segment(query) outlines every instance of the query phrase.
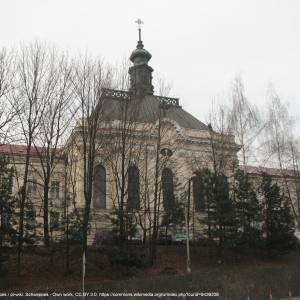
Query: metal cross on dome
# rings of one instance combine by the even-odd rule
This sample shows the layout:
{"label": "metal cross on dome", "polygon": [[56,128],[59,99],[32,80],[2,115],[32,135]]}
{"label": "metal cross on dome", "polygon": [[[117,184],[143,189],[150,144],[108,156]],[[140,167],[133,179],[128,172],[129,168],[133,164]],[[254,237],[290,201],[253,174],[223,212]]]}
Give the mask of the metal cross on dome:
{"label": "metal cross on dome", "polygon": [[139,37],[139,41],[141,41],[141,26],[144,22],[139,18],[134,22],[138,24]]}
{"label": "metal cross on dome", "polygon": [[142,24],[143,24],[143,21],[139,18],[134,22],[138,24],[138,28],[140,29]]}

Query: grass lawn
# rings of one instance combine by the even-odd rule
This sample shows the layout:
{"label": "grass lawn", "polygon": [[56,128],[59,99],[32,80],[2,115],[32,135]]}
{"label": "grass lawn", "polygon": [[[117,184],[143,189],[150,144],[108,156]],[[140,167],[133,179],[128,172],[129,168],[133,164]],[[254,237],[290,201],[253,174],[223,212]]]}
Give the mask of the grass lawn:
{"label": "grass lawn", "polygon": [[[61,249],[53,253],[52,259],[42,248],[36,250],[35,253],[24,253],[22,260],[22,272],[21,276],[17,276],[16,269],[16,257],[14,254],[10,255],[9,267],[8,272],[4,277],[0,277],[0,291],[30,291],[49,288],[72,287],[81,285],[82,279],[82,266],[81,249],[78,247],[72,247],[70,251],[70,271],[67,275],[64,268],[64,250]],[[100,251],[94,248],[90,248],[87,259],[86,272],[86,284],[97,284],[105,281],[118,280],[133,278],[147,278],[160,276],[161,271],[167,268],[175,269],[178,274],[186,274],[186,249],[184,245],[169,245],[167,246],[158,246],[156,263],[151,267],[144,268],[128,267],[111,267],[107,257]],[[295,250],[279,259],[273,260],[246,255],[227,254],[225,261],[219,261],[216,259],[210,259],[208,247],[192,246],[191,251],[192,271],[208,272],[212,271],[237,270],[241,270],[249,268],[284,265],[300,263],[300,249]]]}

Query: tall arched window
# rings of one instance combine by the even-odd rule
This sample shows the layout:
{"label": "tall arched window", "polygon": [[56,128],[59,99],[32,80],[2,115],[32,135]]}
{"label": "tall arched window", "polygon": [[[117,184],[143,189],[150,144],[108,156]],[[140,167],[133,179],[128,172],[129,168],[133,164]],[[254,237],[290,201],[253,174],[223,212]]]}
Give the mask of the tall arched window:
{"label": "tall arched window", "polygon": [[164,168],[162,172],[162,186],[163,198],[163,202],[164,210],[167,211],[171,210],[174,207],[175,203],[174,189],[173,176],[173,172],[168,168]]}
{"label": "tall arched window", "polygon": [[101,165],[99,165],[95,167],[94,175],[93,190],[93,207],[97,209],[106,209],[106,172],[105,168]]}
{"label": "tall arched window", "polygon": [[138,167],[134,166],[130,166],[128,169],[128,202],[127,206],[129,210],[138,210],[140,207],[140,186],[139,175],[139,171]]}
{"label": "tall arched window", "polygon": [[205,209],[205,204],[203,190],[203,185],[200,172],[196,172],[194,176],[193,177],[192,184],[193,182],[193,190],[194,206],[196,211],[204,211]]}

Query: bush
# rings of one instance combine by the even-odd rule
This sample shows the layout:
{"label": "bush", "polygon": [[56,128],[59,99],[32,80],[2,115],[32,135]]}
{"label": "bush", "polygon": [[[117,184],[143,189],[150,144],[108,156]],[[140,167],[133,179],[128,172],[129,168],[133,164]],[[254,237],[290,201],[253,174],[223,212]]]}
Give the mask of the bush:
{"label": "bush", "polygon": [[115,233],[114,231],[97,231],[95,235],[94,243],[93,243],[96,247],[100,248],[107,245],[116,245],[118,241],[118,237]]}
{"label": "bush", "polygon": [[111,266],[116,266],[135,267],[140,268],[148,266],[148,261],[145,254],[143,250],[141,249],[134,248],[134,249],[126,247],[127,248],[123,248],[115,246],[116,247],[110,247],[106,248],[106,253],[110,262]]}
{"label": "bush", "polygon": [[160,275],[169,275],[167,276],[172,275],[177,275],[178,273],[179,272],[175,269],[171,267],[166,267],[160,271]]}

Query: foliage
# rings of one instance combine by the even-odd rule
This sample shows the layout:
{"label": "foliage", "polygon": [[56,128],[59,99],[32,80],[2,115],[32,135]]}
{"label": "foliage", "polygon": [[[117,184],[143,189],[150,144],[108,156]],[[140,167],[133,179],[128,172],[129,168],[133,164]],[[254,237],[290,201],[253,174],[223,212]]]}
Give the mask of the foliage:
{"label": "foliage", "polygon": [[215,184],[214,187],[214,200],[215,210],[213,214],[214,223],[216,224],[216,235],[219,239],[219,248],[227,247],[231,248],[235,246],[236,231],[235,212],[235,208],[232,199],[229,194],[229,185],[227,177],[223,173],[218,175],[214,175]]}
{"label": "foliage", "polygon": [[120,223],[121,217],[122,212],[123,214],[124,225],[123,239],[125,236],[125,242],[130,238],[134,237],[137,232],[137,224],[135,214],[133,211],[126,211],[124,214],[124,210],[121,210],[117,208],[115,208],[115,210],[111,213],[110,218],[112,225],[113,228],[112,233],[114,237],[114,238],[117,242],[121,243]]}
{"label": "foliage", "polygon": [[143,249],[135,247],[136,248],[128,247],[123,247],[113,246],[115,247],[110,247],[106,249],[107,254],[111,265],[113,266],[120,267],[120,266],[127,267],[135,267],[140,268],[148,266],[149,262],[147,259]]}
{"label": "foliage", "polygon": [[17,233],[14,227],[15,224],[16,226],[15,213],[14,211],[16,202],[12,195],[12,186],[13,174],[12,170],[8,166],[8,159],[2,155],[0,158],[0,274],[2,274],[2,266],[5,260],[6,260],[3,255],[3,250],[5,245],[10,247],[15,245],[17,237]]}
{"label": "foliage", "polygon": [[167,233],[170,227],[171,228],[182,227],[185,219],[184,216],[184,208],[182,202],[181,204],[178,200],[174,200],[174,205],[165,210],[164,213],[161,223],[161,227],[163,227],[166,234],[167,236]]}
{"label": "foliage", "polygon": [[59,222],[59,212],[55,211],[50,211],[50,231],[57,230],[59,230],[60,225]]}
{"label": "foliage", "polygon": [[0,229],[1,241],[3,241],[6,236],[10,238],[10,242],[15,242],[15,236],[16,232],[13,227],[15,224],[14,215],[14,211],[16,202],[12,195],[12,189],[13,171],[8,166],[8,158],[1,156],[0,159],[0,215],[1,225]]}
{"label": "foliage", "polygon": [[[82,238],[82,219],[83,211],[76,208],[69,214],[68,219],[68,238],[71,243],[76,244],[82,244],[83,239]],[[66,239],[67,238],[65,234],[64,239]]]}
{"label": "foliage", "polygon": [[203,193],[207,215],[206,222],[206,233],[210,241],[218,241],[217,248],[219,256],[227,249],[246,250],[258,250],[262,244],[261,228],[263,221],[266,235],[264,240],[266,249],[270,256],[276,256],[289,251],[295,246],[296,241],[294,235],[294,219],[289,204],[289,200],[280,189],[277,183],[273,183],[269,175],[263,174],[262,185],[261,189],[265,207],[265,212],[263,212],[254,188],[247,175],[240,171],[236,171],[232,194],[230,188],[227,177],[223,174],[217,175],[208,169],[204,169],[201,173],[201,185]]}
{"label": "foliage", "polygon": [[203,189],[203,193],[207,215],[206,224],[206,231],[210,241],[218,240],[218,249],[221,253],[226,247],[234,247],[235,243],[236,226],[235,215],[235,209],[234,204],[229,194],[229,184],[227,178],[224,174],[216,174],[208,169],[204,169],[201,173],[200,177],[202,181],[201,185]]}
{"label": "foliage", "polygon": [[265,212],[266,216],[265,222],[266,240],[266,249],[270,257],[277,256],[289,251],[295,246],[296,242],[294,235],[294,219],[287,199],[284,194],[280,189],[277,183],[272,183],[272,180],[270,176],[266,174],[263,174],[262,183],[262,191],[264,198],[266,210]]}
{"label": "foliage", "polygon": [[36,212],[33,204],[30,198],[29,197],[25,204],[24,224],[24,230],[23,243],[27,246],[32,246],[36,244],[37,240],[37,234],[36,229],[37,225],[36,220]]}
{"label": "foliage", "polygon": [[235,213],[237,225],[237,229],[238,233],[237,239],[238,248],[241,250],[248,250],[252,248],[259,246],[261,239],[261,232],[260,227],[262,220],[261,207],[259,204],[256,192],[254,187],[249,178],[249,176],[239,169],[235,174],[235,181],[233,189],[233,195],[235,203]]}
{"label": "foliage", "polygon": [[181,232],[185,222],[185,212],[184,205],[187,201],[187,193],[184,186],[180,183],[178,177],[173,175],[172,171],[166,167],[162,172],[162,186],[163,208],[163,213],[159,228],[161,233],[164,232],[164,239],[167,239],[168,235],[168,231],[171,229],[175,232],[179,229]]}

